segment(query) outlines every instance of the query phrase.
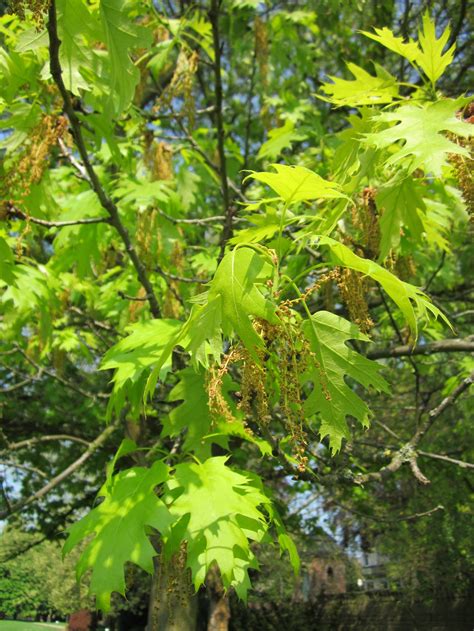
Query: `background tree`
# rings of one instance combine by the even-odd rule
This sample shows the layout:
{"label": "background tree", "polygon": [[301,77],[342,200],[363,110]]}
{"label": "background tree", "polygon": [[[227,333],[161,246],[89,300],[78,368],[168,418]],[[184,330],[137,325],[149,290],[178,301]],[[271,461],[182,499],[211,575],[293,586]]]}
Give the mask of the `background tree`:
{"label": "background tree", "polygon": [[[466,210],[472,202],[469,100],[456,98],[469,86],[468,3],[428,3],[439,30],[424,13],[427,3],[256,3],[251,1],[183,3],[53,1],[16,3],[2,19],[3,224],[1,246],[3,468],[3,519],[17,514],[51,538],[85,513],[105,478],[104,501],[70,531],[69,547],[89,532],[97,535],[81,566],[93,566],[92,590],[106,608],[110,592],[123,590],[123,562],[132,561],[152,570],[151,527],[163,536],[150,607],[150,628],[193,627],[194,607],[186,564],[197,587],[218,561],[222,581],[243,596],[249,585],[246,571],[256,565],[252,549],[270,530],[297,566],[297,556],[280,517],[296,495],[312,493],[347,541],[370,545],[383,532],[386,548],[396,551],[409,529],[430,551],[413,570],[412,589],[435,594],[441,566],[438,551],[450,542],[456,562],[447,564],[461,580],[459,594],[468,588],[469,552],[464,530],[452,526],[465,511],[464,496],[443,496],[450,480],[460,478],[471,493],[472,446],[464,418],[471,367],[465,354],[474,348],[468,331],[473,291],[468,279],[469,229]],[[119,514],[136,534],[137,548],[130,551],[123,539],[93,561]],[[185,618],[162,621],[170,609],[159,595],[169,582],[179,587],[170,593]],[[286,520],[295,531],[305,527],[306,514]],[[440,520],[443,536],[433,537],[427,519]],[[370,433],[364,430],[369,418],[367,403],[375,414]],[[364,348],[369,330],[374,346]]]}

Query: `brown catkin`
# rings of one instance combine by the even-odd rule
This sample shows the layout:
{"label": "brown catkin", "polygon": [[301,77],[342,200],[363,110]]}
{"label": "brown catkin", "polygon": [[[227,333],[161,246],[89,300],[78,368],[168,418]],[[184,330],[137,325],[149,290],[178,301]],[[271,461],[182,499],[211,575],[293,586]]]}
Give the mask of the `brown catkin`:
{"label": "brown catkin", "polygon": [[269,60],[269,50],[268,27],[266,22],[259,16],[257,16],[254,23],[255,39],[255,53],[258,65],[261,84],[264,89],[268,86]]}
{"label": "brown catkin", "polygon": [[157,224],[158,214],[156,209],[147,208],[146,210],[137,210],[136,229],[136,245],[139,256],[147,269],[151,269],[154,265],[153,240],[157,230]]}
{"label": "brown catkin", "polygon": [[44,27],[45,17],[49,9],[50,4],[50,0],[10,0],[10,10],[14,13],[22,20],[26,20],[30,13],[37,30],[42,30]]}
{"label": "brown catkin", "polygon": [[[261,17],[257,16],[254,23],[255,45],[255,56],[258,67],[259,82],[261,86],[263,95],[268,92],[269,78],[269,53],[270,49],[269,45],[268,24]],[[268,130],[275,126],[272,122],[271,112],[267,104],[263,98],[262,101],[260,115],[264,128]]]}
{"label": "brown catkin", "polygon": [[[45,114],[31,132],[25,144],[23,149],[10,165],[0,183],[0,197],[7,202],[3,204],[2,214],[8,214],[8,208],[12,205],[21,207],[31,191],[31,187],[39,183],[48,165],[48,161],[51,150],[58,142],[62,138],[67,135],[67,119],[63,116],[56,116]],[[20,258],[23,253],[23,244],[24,238],[31,230],[29,219],[28,210],[25,208],[26,222],[22,231],[18,237],[16,246],[17,254]]]}
{"label": "brown catkin", "polygon": [[[163,313],[164,317],[177,318],[181,315],[182,307],[181,303],[178,298],[180,293],[179,281],[172,279],[167,279],[167,289],[165,294],[165,298],[163,306]],[[185,263],[183,246],[179,240],[175,240],[173,246],[170,258],[170,261],[174,268],[177,275],[182,275]]]}
{"label": "brown catkin", "polygon": [[404,281],[408,281],[416,275],[416,268],[414,260],[412,256],[398,256],[395,262],[394,268],[397,276]]}
{"label": "brown catkin", "polygon": [[457,143],[469,150],[470,156],[464,156],[457,154],[450,154],[450,161],[453,167],[455,177],[462,194],[463,199],[466,204],[471,220],[474,220],[474,138],[464,139],[458,138]]}
{"label": "brown catkin", "polygon": [[375,325],[370,317],[367,302],[365,296],[366,291],[365,282],[360,273],[350,269],[341,269],[339,273],[337,284],[342,298],[349,312],[350,319],[359,327],[362,332],[367,332]]}
{"label": "brown catkin", "polygon": [[222,418],[231,423],[235,420],[231,409],[223,393],[223,381],[224,377],[228,372],[231,365],[243,358],[242,350],[235,346],[224,356],[220,365],[210,367],[208,373],[207,382],[208,404],[211,416],[215,419]]}
{"label": "brown catkin", "polygon": [[[457,154],[450,154],[449,159],[453,167],[454,174],[466,205],[471,221],[474,221],[474,134],[467,138],[463,138],[450,133],[448,136],[451,141],[468,150],[469,156],[464,156]],[[474,124],[474,101],[472,101],[462,110],[458,112],[458,117],[470,124]]]}
{"label": "brown catkin", "polygon": [[67,132],[67,119],[63,116],[54,116],[47,114],[41,118],[39,123],[34,127],[25,143],[25,147],[11,166],[3,179],[2,186],[2,194],[3,198],[9,198],[13,192],[17,194],[21,190],[21,198],[25,198],[31,191],[31,186],[40,182],[48,164],[48,158],[51,150]]}
{"label": "brown catkin", "polygon": [[188,120],[188,129],[193,130],[195,122],[195,102],[193,90],[195,75],[198,69],[199,56],[197,51],[188,52],[182,49],[178,56],[176,67],[170,82],[153,109],[154,113],[158,113],[161,108],[171,106],[173,99],[179,97],[183,97],[183,111]]}
{"label": "brown catkin", "polygon": [[146,296],[146,290],[142,287],[140,287],[137,292],[136,296],[137,300],[130,301],[129,306],[129,321],[132,322],[136,321],[140,313],[146,306],[147,302],[144,300]]}

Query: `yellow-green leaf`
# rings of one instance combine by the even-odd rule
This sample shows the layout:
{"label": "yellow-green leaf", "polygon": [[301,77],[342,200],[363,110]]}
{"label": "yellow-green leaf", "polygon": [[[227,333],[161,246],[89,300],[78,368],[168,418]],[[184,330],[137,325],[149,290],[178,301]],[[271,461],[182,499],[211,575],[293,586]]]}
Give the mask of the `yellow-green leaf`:
{"label": "yellow-green leaf", "polygon": [[423,17],[423,29],[419,34],[419,41],[422,51],[417,57],[416,62],[433,84],[438,80],[453,60],[455,48],[455,43],[443,54],[443,50],[448,42],[450,34],[450,29],[448,25],[439,39],[436,38],[435,23],[430,18],[429,14],[425,13]]}

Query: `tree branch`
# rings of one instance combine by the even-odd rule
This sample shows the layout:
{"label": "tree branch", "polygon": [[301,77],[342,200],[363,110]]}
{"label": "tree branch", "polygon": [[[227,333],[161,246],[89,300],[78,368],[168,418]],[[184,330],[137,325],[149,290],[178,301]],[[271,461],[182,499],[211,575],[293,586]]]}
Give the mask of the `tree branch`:
{"label": "tree branch", "polygon": [[92,188],[96,195],[101,205],[107,212],[110,218],[110,224],[116,229],[122,240],[129,257],[136,271],[138,277],[146,292],[152,315],[156,318],[161,317],[161,311],[152,286],[145,269],[133,245],[128,232],[120,218],[118,208],[104,190],[90,160],[84,139],[82,134],[81,123],[73,107],[70,95],[65,86],[62,76],[62,71],[59,59],[59,53],[61,42],[58,36],[56,7],[55,0],[51,0],[49,7],[48,31],[49,37],[50,67],[51,74],[61,94],[65,111],[70,121],[71,131]]}
{"label": "tree branch", "polygon": [[367,353],[367,358],[372,359],[391,358],[416,355],[430,355],[435,353],[444,352],[454,353],[461,352],[474,352],[474,335],[463,339],[457,338],[431,342],[416,346],[412,346],[408,344],[385,349],[376,349]]}
{"label": "tree branch", "polygon": [[59,485],[73,473],[81,467],[107,440],[112,433],[117,429],[118,422],[110,425],[92,442],[80,457],[40,489],[28,497],[18,501],[10,506],[8,509],[0,512],[0,519],[4,519],[19,511],[48,494],[52,490]]}
{"label": "tree branch", "polygon": [[363,484],[370,481],[376,481],[383,482],[386,477],[395,472],[405,463],[409,463],[414,475],[421,483],[426,484],[430,482],[420,470],[417,464],[417,453],[416,448],[434,422],[450,405],[454,403],[457,399],[474,381],[474,371],[470,376],[462,380],[452,393],[443,399],[443,401],[429,412],[426,419],[419,427],[413,437],[394,454],[389,464],[383,467],[378,471],[356,475],[354,481],[358,484]]}
{"label": "tree branch", "polygon": [[333,500],[336,505],[349,512],[356,515],[372,521],[384,523],[394,523],[404,521],[412,521],[424,517],[429,516],[441,510],[445,510],[444,505],[438,505],[430,510],[405,516],[390,517],[371,515],[353,509]]}
{"label": "tree branch", "polygon": [[111,222],[110,218],[106,217],[87,218],[67,221],[52,221],[40,219],[27,214],[8,202],[7,203],[7,217],[19,218],[44,227],[52,228],[57,227],[59,228],[69,226],[105,223],[109,223]]}
{"label": "tree branch", "polygon": [[175,224],[205,225],[209,223],[221,223],[226,217],[222,215],[218,216],[207,217],[201,218],[177,218],[170,215],[166,213],[160,209],[158,209],[158,213],[169,221]]}
{"label": "tree branch", "polygon": [[15,345],[17,349],[30,364],[40,373],[42,372],[59,382],[66,387],[86,397],[94,400],[98,398],[107,399],[109,398],[109,394],[99,392],[97,393],[86,391],[55,373],[46,368],[41,366],[26,353],[19,345]]}
{"label": "tree branch", "polygon": [[225,218],[223,231],[221,239],[221,249],[219,258],[222,259],[227,241],[232,237],[233,231],[233,209],[230,202],[225,151],[225,133],[223,119],[223,97],[221,67],[221,49],[219,27],[219,16],[221,0],[211,0],[211,7],[209,13],[209,18],[211,23],[213,38],[214,60],[215,94],[215,113],[217,136],[217,140],[219,159],[219,172],[221,180],[221,188]]}
{"label": "tree branch", "polygon": [[433,458],[431,459],[436,459],[448,462],[448,463],[455,464],[463,468],[469,468],[474,469],[474,464],[456,459],[440,454],[436,454],[419,450],[418,452],[417,452],[419,456]]}
{"label": "tree branch", "polygon": [[77,442],[85,445],[89,445],[88,441],[82,438],[76,436],[65,434],[59,434],[55,435],[47,435],[43,436],[35,437],[14,443],[7,442],[7,449],[0,451],[0,454],[6,452],[30,447],[38,443],[44,442],[55,441],[66,441]]}
{"label": "tree branch", "polygon": [[411,439],[410,443],[415,446],[419,443],[438,417],[451,405],[455,402],[458,397],[474,383],[474,372],[461,381],[451,394],[444,398],[442,402],[428,413],[427,418],[419,427],[413,438]]}
{"label": "tree branch", "polygon": [[12,462],[8,461],[0,461],[0,466],[22,470],[35,473],[43,478],[47,478],[47,475],[41,470],[35,467],[27,465]]}
{"label": "tree branch", "polygon": [[20,389],[26,385],[36,380],[36,376],[31,378],[25,379],[13,385],[9,386],[7,386],[1,389],[1,394],[4,394]]}

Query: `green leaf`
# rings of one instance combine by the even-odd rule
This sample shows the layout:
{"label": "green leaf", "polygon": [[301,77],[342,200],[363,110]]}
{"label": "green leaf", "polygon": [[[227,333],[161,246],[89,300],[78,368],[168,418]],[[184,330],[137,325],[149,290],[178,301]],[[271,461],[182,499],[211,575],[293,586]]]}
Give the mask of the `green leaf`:
{"label": "green leaf", "polygon": [[[114,388],[108,405],[107,414],[110,419],[114,410],[118,415],[127,398],[131,405],[131,413],[137,417],[143,397],[146,383],[151,367],[157,364],[162,355],[163,350],[170,340],[182,326],[179,321],[170,319],[155,319],[150,321],[133,324],[128,329],[129,335],[108,350],[104,356],[100,369],[104,370],[115,369],[113,378]],[[171,360],[169,355],[160,367],[159,377],[164,380],[166,375],[171,369]]]}
{"label": "green leaf", "polygon": [[220,264],[210,285],[209,292],[198,297],[206,304],[195,304],[189,318],[181,329],[164,348],[161,358],[149,378],[145,394],[153,391],[162,364],[170,355],[174,347],[179,345],[191,352],[193,362],[207,367],[209,353],[218,361],[222,353],[222,332],[229,337],[237,335],[255,359],[259,361],[256,349],[262,346],[263,342],[252,326],[250,317],[258,317],[276,325],[279,321],[274,304],[262,294],[258,287],[274,277],[274,269],[268,258],[247,247],[237,247],[225,255]]}
{"label": "green leaf", "polygon": [[387,382],[378,374],[381,368],[376,362],[369,360],[347,346],[346,342],[351,339],[369,341],[368,337],[360,332],[357,326],[329,312],[321,311],[312,315],[310,319],[303,322],[302,328],[317,362],[304,378],[313,381],[313,390],[305,402],[305,411],[308,415],[317,414],[321,417],[320,433],[322,438],[328,434],[332,452],[338,452],[343,438],[350,439],[350,434],[346,419],[349,415],[359,420],[363,426],[368,426],[369,409],[365,402],[346,384],[345,377],[349,376],[367,388],[371,386],[379,390],[387,391]]}
{"label": "green leaf", "polygon": [[280,156],[283,150],[292,146],[293,142],[304,140],[307,136],[295,131],[293,122],[287,119],[283,126],[269,131],[268,135],[269,137],[267,141],[261,145],[257,155],[257,159],[267,159],[274,160]]}
{"label": "green leaf", "polygon": [[336,263],[343,266],[360,272],[369,276],[378,282],[401,310],[411,330],[413,336],[416,341],[418,334],[418,326],[417,317],[428,319],[430,316],[441,319],[450,326],[448,319],[436,306],[432,304],[428,296],[418,288],[401,280],[373,261],[361,258],[344,245],[328,237],[321,237],[319,241],[321,245],[329,246]]}
{"label": "green leaf", "polygon": [[386,27],[380,28],[375,28],[375,33],[371,33],[366,31],[361,31],[365,36],[374,40],[390,50],[404,57],[409,61],[412,62],[416,61],[420,51],[416,43],[412,39],[405,43],[402,37],[396,37],[390,29]]}
{"label": "green leaf", "polygon": [[398,96],[398,84],[396,79],[388,72],[375,63],[376,76],[371,75],[362,68],[352,63],[348,63],[347,67],[355,78],[354,80],[346,80],[331,76],[329,77],[334,83],[325,83],[320,87],[329,97],[319,97],[338,106],[348,106],[352,107],[390,103]]}
{"label": "green leaf", "polygon": [[4,238],[0,237],[0,280],[9,285],[15,283],[14,264],[14,257],[10,247]]}
{"label": "green leaf", "polygon": [[[210,415],[208,394],[205,385],[205,374],[203,370],[196,372],[193,368],[189,367],[178,373],[179,381],[169,394],[168,402],[183,401],[180,405],[174,408],[163,422],[162,436],[176,436],[186,429],[186,437],[182,448],[183,452],[194,451],[198,457],[205,458],[210,456],[211,442],[204,439],[211,430],[213,420]],[[229,386],[228,380],[225,385]]]}
{"label": "green leaf", "polygon": [[127,0],[100,0],[100,13],[105,35],[105,42],[108,49],[111,72],[110,79],[110,89],[112,100],[115,105],[116,113],[119,114],[128,107],[133,98],[135,90],[139,80],[140,74],[130,57],[130,49],[149,46],[151,35],[148,30],[135,24],[128,15],[126,10]]}
{"label": "green leaf", "polygon": [[414,179],[410,178],[397,179],[390,184],[380,189],[376,195],[376,203],[379,210],[382,214],[380,222],[381,239],[379,260],[384,260],[389,253],[391,249],[397,249],[400,242],[401,230],[403,226],[407,227],[414,238],[418,241],[423,230],[423,224],[418,214],[418,210],[425,210],[426,206],[422,198],[421,192]]}
{"label": "green leaf", "polygon": [[175,39],[170,39],[158,43],[154,49],[156,52],[150,59],[147,64],[147,68],[148,66],[158,78],[159,74],[170,59],[171,53],[175,44]]}
{"label": "green leaf", "polygon": [[280,198],[288,204],[303,201],[308,201],[320,199],[327,199],[344,198],[345,196],[339,189],[339,184],[325,180],[314,172],[304,167],[274,164],[270,165],[275,169],[276,173],[270,172],[256,172],[252,171],[248,177],[264,183],[270,186],[277,194]]}
{"label": "green leaf", "polygon": [[[107,223],[91,225],[74,225],[61,228],[57,233],[54,240],[54,247],[60,258],[59,269],[66,269],[75,268],[79,277],[82,277],[93,274],[93,266],[100,262],[102,253],[100,247],[104,245],[104,237],[107,233]],[[58,216],[59,221],[72,221],[87,218],[104,217],[104,212],[94,192],[87,190],[64,198],[61,202],[61,207],[65,209]]]}
{"label": "green leaf", "polygon": [[234,417],[232,421],[226,418],[213,418],[210,413],[209,406],[209,397],[206,387],[206,373],[201,368],[198,372],[189,367],[178,373],[179,383],[170,391],[168,401],[183,401],[180,405],[173,409],[163,421],[162,437],[179,435],[183,430],[187,430],[182,452],[193,451],[198,458],[207,458],[211,456],[211,444],[216,443],[223,447],[227,446],[229,436],[237,436],[256,445],[259,449],[262,455],[271,455],[272,449],[268,442],[257,437],[247,431],[241,419],[242,413],[237,410],[235,404],[229,393],[238,390],[238,384],[232,381],[229,375],[224,376],[222,384],[222,392]]}
{"label": "green leaf", "polygon": [[209,303],[220,300],[222,317],[222,327],[224,334],[230,337],[233,333],[237,334],[251,354],[256,357],[256,348],[262,347],[263,343],[261,338],[254,329],[250,320],[250,316],[263,319],[272,324],[276,324],[280,321],[276,314],[276,307],[270,300],[264,297],[257,285],[263,286],[267,280],[272,279],[275,271],[268,258],[247,247],[238,247],[225,255],[217,270],[209,290]]}
{"label": "green leaf", "polygon": [[[249,478],[230,469],[226,464],[227,457],[213,457],[201,464],[187,463],[178,465],[172,480],[173,494],[181,493],[169,507],[170,513],[177,519],[184,518],[188,520],[184,537],[187,541],[187,564],[191,569],[196,591],[204,582],[207,572],[214,562],[218,564],[225,589],[233,586],[240,598],[245,599],[250,583],[247,570],[258,566],[250,545],[251,541],[261,541],[267,529],[266,519],[259,506],[269,504],[268,498],[250,483]],[[172,552],[177,550],[180,542],[171,537],[168,550]]]}
{"label": "green leaf", "polygon": [[48,33],[46,29],[40,30],[36,28],[32,28],[24,31],[19,35],[15,50],[18,52],[26,52],[32,50],[36,50],[40,48],[48,48],[49,42]]}
{"label": "green leaf", "polygon": [[426,172],[441,176],[443,167],[448,165],[447,158],[450,153],[469,156],[468,150],[447,138],[444,132],[449,132],[466,138],[472,134],[472,126],[456,117],[456,112],[466,104],[465,98],[455,100],[447,99],[421,105],[404,105],[394,111],[381,113],[377,120],[383,123],[398,123],[389,128],[366,135],[365,142],[370,145],[374,145],[379,148],[386,148],[400,141],[404,143],[402,147],[396,146],[386,161],[386,165],[393,165],[407,158],[406,167],[410,173],[419,168],[424,168]]}
{"label": "green leaf", "polygon": [[447,252],[450,250],[450,233],[453,227],[453,209],[452,205],[446,205],[446,203],[430,199],[425,199],[426,212],[422,216],[423,228],[425,232],[428,242],[434,244]]}
{"label": "green leaf", "polygon": [[454,43],[443,55],[443,50],[448,42],[450,35],[450,29],[448,25],[439,39],[436,38],[435,23],[431,20],[428,11],[423,15],[423,30],[419,34],[419,41],[422,51],[417,57],[416,62],[434,85],[440,77],[453,60],[456,46]]}
{"label": "green leaf", "polygon": [[105,485],[110,492],[113,486],[113,475],[115,471],[115,467],[118,460],[123,457],[138,450],[139,448],[137,444],[132,440],[128,438],[124,438],[121,443],[117,451],[114,456],[113,460],[108,464],[106,470],[107,474],[106,481]]}
{"label": "green leaf", "polygon": [[361,162],[359,155],[363,147],[362,142],[363,137],[373,129],[373,119],[374,115],[370,108],[362,108],[359,115],[350,115],[347,120],[349,124],[347,128],[337,134],[337,139],[341,141],[336,148],[333,160],[333,170],[341,177],[347,178],[359,169]]}
{"label": "green leaf", "polygon": [[9,117],[0,117],[0,130],[12,130],[9,134],[2,133],[0,137],[0,148],[5,148],[7,153],[12,152],[19,148],[27,139],[29,134],[35,126],[39,123],[42,112],[38,104],[31,104],[24,102],[18,102],[13,104],[10,110],[11,114]]}
{"label": "green leaf", "polygon": [[[236,231],[235,236],[229,240],[229,244],[251,243],[260,242],[273,238],[280,228],[281,217],[277,213],[276,209],[268,206],[265,214],[253,214],[241,217],[250,221],[255,226]],[[288,217],[290,222],[296,219],[293,217]],[[284,223],[288,226],[288,218]]]}
{"label": "green leaf", "polygon": [[155,487],[165,482],[168,478],[168,468],[164,463],[157,461],[149,468],[136,467],[120,472],[114,476],[110,486],[104,485],[98,494],[105,499],[82,519],[69,528],[69,535],[64,547],[65,555],[84,539],[93,534],[92,540],[86,545],[77,566],[78,580],[87,570],[91,570],[90,592],[97,596],[97,606],[104,611],[109,611],[111,592],[125,593],[124,566],[127,562],[133,562],[149,573],[153,573],[153,557],[157,554],[147,535],[147,528],[152,527],[161,532],[165,531],[174,520],[164,504],[155,494]]}
{"label": "green leaf", "polygon": [[61,44],[59,52],[63,78],[66,86],[73,94],[80,95],[80,89],[90,90],[91,86],[81,72],[81,68],[87,68],[92,66],[92,50],[83,35],[87,35],[91,40],[100,38],[100,30],[96,18],[92,15],[87,6],[82,0],[57,0],[58,28]]}

